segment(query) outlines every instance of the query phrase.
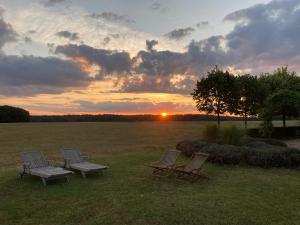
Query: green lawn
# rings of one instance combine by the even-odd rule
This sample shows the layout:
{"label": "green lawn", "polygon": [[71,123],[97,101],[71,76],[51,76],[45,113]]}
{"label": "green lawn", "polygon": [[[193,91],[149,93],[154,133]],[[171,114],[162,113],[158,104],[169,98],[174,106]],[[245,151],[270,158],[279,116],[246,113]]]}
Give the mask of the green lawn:
{"label": "green lawn", "polygon": [[[154,178],[151,174],[151,170],[143,165],[157,159],[165,148],[174,147],[177,141],[190,137],[200,136],[204,123],[198,122],[174,122],[172,123],[80,123],[4,124],[0,125],[0,224],[7,225],[38,225],[47,224],[51,225],[96,224],[154,224],[166,225],[171,224],[236,225],[288,225],[299,224],[300,218],[300,171],[284,169],[262,169],[250,167],[218,166],[206,163],[204,169],[211,179],[207,181],[202,181],[192,184],[178,180],[172,176],[160,178]],[[93,175],[84,180],[78,175],[72,176],[69,183],[55,181],[44,187],[38,178],[26,177],[22,180],[17,177],[15,168],[18,162],[17,152],[28,149],[41,149],[49,159],[61,160],[59,148],[72,146],[80,148],[97,162],[109,165],[110,169],[103,176]]]}

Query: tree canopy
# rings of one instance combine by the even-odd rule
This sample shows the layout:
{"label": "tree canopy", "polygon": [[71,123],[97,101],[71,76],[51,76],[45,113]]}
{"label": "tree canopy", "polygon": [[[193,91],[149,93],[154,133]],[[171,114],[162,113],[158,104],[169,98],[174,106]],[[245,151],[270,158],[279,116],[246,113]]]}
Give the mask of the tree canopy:
{"label": "tree canopy", "polygon": [[235,95],[236,95],[236,90],[235,77],[227,71],[223,71],[215,67],[212,71],[208,72],[208,76],[204,78],[197,82],[196,87],[191,94],[196,103],[197,108],[199,111],[203,111],[217,115],[218,127],[220,124],[220,115],[226,113],[224,112],[229,112],[233,111]]}
{"label": "tree canopy", "polygon": [[4,123],[13,122],[27,122],[30,120],[30,116],[29,112],[21,108],[14,107],[5,105],[6,106],[0,106],[0,122]]}

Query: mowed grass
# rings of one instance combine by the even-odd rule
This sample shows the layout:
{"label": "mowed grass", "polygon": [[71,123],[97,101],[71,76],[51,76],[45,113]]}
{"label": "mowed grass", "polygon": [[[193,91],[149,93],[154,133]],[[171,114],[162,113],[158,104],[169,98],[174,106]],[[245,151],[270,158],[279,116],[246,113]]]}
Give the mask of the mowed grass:
{"label": "mowed grass", "polygon": [[[7,225],[27,224],[34,225],[40,224],[59,225],[80,224],[84,225],[101,224],[147,224],[167,225],[171,224],[236,225],[282,225],[298,225],[300,220],[300,171],[285,169],[264,169],[241,166],[218,166],[207,163],[203,170],[212,178],[207,181],[202,181],[192,184],[178,180],[173,176],[156,178],[151,175],[151,170],[143,165],[159,158],[162,152],[167,148],[174,148],[177,142],[186,138],[196,138],[200,136],[205,123],[201,122],[162,122],[150,123],[54,123],[20,124],[0,124],[0,224]],[[18,160],[18,152],[23,150],[38,149],[42,150],[49,159],[61,160],[60,151],[61,147],[77,147],[87,154],[96,162],[109,165],[110,169],[102,176],[92,175],[85,180],[78,175],[72,176],[70,182],[58,181],[49,182],[48,186],[44,187],[38,178],[32,177],[18,178],[16,171]],[[180,162],[187,161],[183,157]]]}

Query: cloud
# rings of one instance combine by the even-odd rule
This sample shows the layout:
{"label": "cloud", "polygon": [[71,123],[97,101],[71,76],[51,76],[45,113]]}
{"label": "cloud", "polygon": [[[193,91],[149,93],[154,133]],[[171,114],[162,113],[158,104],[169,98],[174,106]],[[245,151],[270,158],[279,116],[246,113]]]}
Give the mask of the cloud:
{"label": "cloud", "polygon": [[195,25],[197,26],[195,27],[200,28],[204,28],[209,26],[209,22],[207,21],[201,21]]}
{"label": "cloud", "polygon": [[146,40],[146,49],[149,51],[153,51],[154,50],[154,46],[158,44],[158,41],[157,40],[153,40],[149,41],[151,40]]}
{"label": "cloud", "polygon": [[17,34],[14,30],[10,24],[6,23],[3,17],[3,15],[5,11],[0,6],[0,49],[7,43],[11,42],[15,42],[17,39]]}
{"label": "cloud", "polygon": [[70,0],[43,0],[42,3],[46,6],[48,7],[53,6],[57,4],[64,3]]}
{"label": "cloud", "polygon": [[105,37],[102,42],[103,46],[104,45],[110,44],[109,43],[111,40],[111,38],[109,37]]}
{"label": "cloud", "polygon": [[159,113],[163,111],[170,112],[181,112],[194,111],[194,107],[189,105],[180,104],[176,104],[171,102],[166,102],[154,103],[149,101],[141,102],[134,102],[130,101],[120,102],[114,102],[110,101],[102,102],[97,102],[95,103],[87,101],[76,101],[73,103],[75,103],[79,104],[79,108],[78,110],[82,112],[115,113],[126,113],[130,112],[139,113]]}
{"label": "cloud", "polygon": [[[52,94],[61,93],[72,88],[81,87],[85,87],[89,85],[91,80],[86,74],[82,72],[81,68],[73,62],[56,58],[47,57],[23,56],[5,55],[4,53],[0,53],[0,95],[11,96],[28,96],[47,93]],[[10,24],[6,23],[2,17],[0,19],[0,48],[2,48],[7,42],[16,41],[16,33]],[[30,38],[25,37],[24,42],[30,42]]]}
{"label": "cloud", "polygon": [[187,36],[191,35],[195,30],[195,29],[191,27],[186,27],[188,28],[184,28],[176,29],[166,34],[165,36],[171,39],[178,40],[180,40],[186,37]]}
{"label": "cloud", "polygon": [[69,31],[65,30],[66,31],[61,31],[56,33],[56,36],[61,37],[68,39],[72,41],[75,41],[80,39],[79,36],[79,34],[77,33],[73,33]]}
{"label": "cloud", "polygon": [[100,71],[97,78],[103,78],[103,76],[114,74],[120,74],[129,73],[131,70],[131,59],[128,52],[121,52],[102,49],[98,49],[85,45],[76,45],[68,44],[70,45],[57,46],[55,52],[57,54],[61,54],[65,56],[73,59],[82,57],[92,64],[96,64],[100,66]]}
{"label": "cloud", "polygon": [[[182,94],[187,95],[185,94],[190,94],[194,87],[196,80],[194,77],[190,76],[171,75],[162,77],[158,75],[156,76],[141,75],[139,76],[126,77],[121,86],[120,90],[117,92],[134,93],[165,93]],[[179,79],[176,78],[179,77]]]}
{"label": "cloud", "polygon": [[[158,50],[164,43],[159,42],[152,38],[146,41],[146,51],[142,50],[145,46],[138,46],[139,50],[136,54],[128,51],[113,51],[86,44],[76,45],[58,45],[54,52],[65,57],[74,62],[66,61],[75,64],[83,63],[81,69],[96,64],[99,68],[97,79],[109,79],[113,82],[117,80],[116,86],[120,92],[130,92],[141,93],[146,92],[187,94],[192,91],[196,79],[206,74],[215,64],[223,68],[228,68],[232,71],[246,71],[254,74],[267,71],[271,71],[277,67],[288,64],[293,69],[299,72],[300,48],[299,41],[300,31],[299,27],[300,15],[300,0],[276,0],[266,4],[262,4],[234,12],[226,16],[223,20],[235,23],[234,29],[226,35],[220,36],[214,36],[198,41],[191,41],[185,50],[181,52],[172,50]],[[104,37],[112,37],[113,32],[109,30]],[[186,32],[179,32],[177,39]],[[123,39],[124,33],[120,32]]]}
{"label": "cloud", "polygon": [[12,56],[0,55],[0,95],[13,96],[28,96],[40,94],[56,94],[76,88],[84,88],[90,84],[91,80],[85,73],[81,71],[80,67],[74,63],[70,61],[47,57],[48,58],[29,56]]}
{"label": "cloud", "polygon": [[169,8],[165,6],[161,3],[157,1],[155,2],[153,2],[150,7],[150,9],[154,12],[158,12],[163,13],[167,11],[168,9]]}
{"label": "cloud", "polygon": [[128,18],[128,16],[122,15],[117,14],[113,12],[104,12],[99,14],[95,13],[88,15],[88,17],[95,19],[102,19],[108,21],[117,23],[120,22],[131,23],[135,23],[135,20]]}
{"label": "cloud", "polygon": [[300,32],[299,26],[300,12],[300,0],[274,0],[267,4],[261,4],[245,9],[234,12],[226,16],[224,20],[236,23],[234,30],[225,36],[228,53],[233,56],[233,64],[235,64],[239,67],[251,67],[258,71],[268,70],[277,66],[289,64],[295,69],[299,70],[300,68],[295,62],[300,58],[300,47],[298,39]]}

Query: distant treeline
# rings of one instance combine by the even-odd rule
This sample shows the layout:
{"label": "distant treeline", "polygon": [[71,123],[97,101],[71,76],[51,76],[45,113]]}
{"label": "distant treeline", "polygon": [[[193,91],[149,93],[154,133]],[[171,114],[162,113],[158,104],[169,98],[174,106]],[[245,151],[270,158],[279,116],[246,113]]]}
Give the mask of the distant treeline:
{"label": "distant treeline", "polygon": [[[100,114],[98,115],[62,115],[40,116],[31,116],[31,122],[115,122],[127,122],[150,121],[215,121],[216,117],[212,115],[200,115],[194,114],[174,115],[170,115],[166,117],[162,117],[161,115],[154,115],[150,114],[140,115],[127,115],[105,114]],[[227,121],[239,121],[243,119],[241,117],[237,117],[223,116],[220,120]],[[250,118],[250,120],[258,120],[255,118]]]}

